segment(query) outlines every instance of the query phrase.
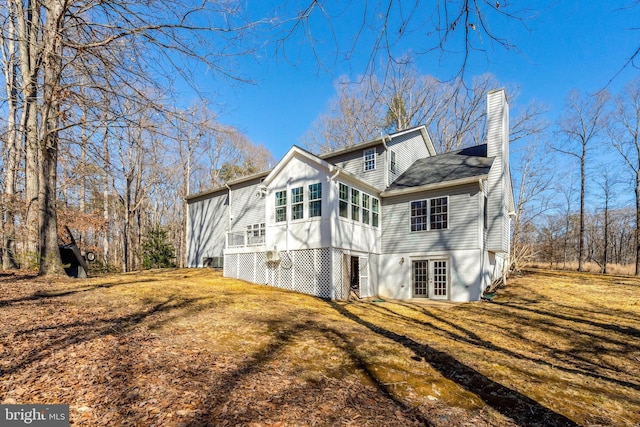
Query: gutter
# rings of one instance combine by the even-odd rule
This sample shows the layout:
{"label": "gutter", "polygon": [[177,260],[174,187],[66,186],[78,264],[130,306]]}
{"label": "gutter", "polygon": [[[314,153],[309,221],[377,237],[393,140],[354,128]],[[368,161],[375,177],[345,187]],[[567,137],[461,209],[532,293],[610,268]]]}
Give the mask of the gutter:
{"label": "gutter", "polygon": [[481,186],[481,181],[488,178],[488,174],[481,175],[465,178],[458,179],[419,186],[393,190],[386,190],[380,193],[380,197],[387,197],[396,196],[420,192],[424,191],[433,190],[455,186],[477,183]]}

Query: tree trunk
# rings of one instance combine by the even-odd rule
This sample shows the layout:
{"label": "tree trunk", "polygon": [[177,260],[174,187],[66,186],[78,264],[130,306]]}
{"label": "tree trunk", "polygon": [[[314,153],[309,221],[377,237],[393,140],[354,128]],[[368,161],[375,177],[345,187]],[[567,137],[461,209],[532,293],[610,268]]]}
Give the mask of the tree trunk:
{"label": "tree trunk", "polygon": [[[636,171],[635,193],[636,211],[636,219],[635,242],[635,275],[638,276],[640,275],[640,167]],[[640,164],[640,157],[639,159],[639,166]]]}
{"label": "tree trunk", "polygon": [[8,96],[7,105],[7,156],[4,174],[4,196],[2,205],[3,235],[2,266],[4,270],[17,268],[15,249],[15,205],[17,169],[19,164],[19,151],[17,134],[18,90],[17,86],[18,66],[15,56],[16,47],[15,40],[16,35],[15,14],[10,7],[10,18],[8,24],[8,32],[5,42],[7,49],[8,57],[4,58],[4,71],[6,90]]}
{"label": "tree trunk", "polygon": [[59,83],[61,79],[62,67],[62,48],[59,33],[59,26],[64,12],[63,3],[57,0],[44,2],[47,13],[42,39],[44,47],[43,54],[43,101],[41,110],[42,122],[41,164],[39,176],[40,192],[40,262],[39,275],[61,274],[63,270],[60,258],[58,243],[56,201],[58,151],[59,137],[59,121],[61,89]]}
{"label": "tree trunk", "polygon": [[586,186],[585,177],[585,170],[586,148],[586,143],[583,142],[583,146],[582,155],[580,159],[581,175],[581,190],[580,197],[579,240],[578,247],[579,245],[578,258],[578,271],[584,271],[584,246],[585,224],[585,184]]}
{"label": "tree trunk", "polygon": [[30,268],[37,264],[39,241],[39,208],[38,204],[39,190],[38,172],[39,166],[39,147],[37,101],[37,84],[39,68],[38,61],[40,48],[38,39],[40,20],[39,2],[35,0],[29,0],[25,2],[21,0],[11,0],[10,6],[15,13],[18,33],[18,47],[20,54],[20,69],[22,77],[21,89],[23,100],[23,110],[21,119],[22,135],[25,144],[26,162],[25,168],[26,238],[26,245],[25,249],[28,262],[23,263],[24,267]]}

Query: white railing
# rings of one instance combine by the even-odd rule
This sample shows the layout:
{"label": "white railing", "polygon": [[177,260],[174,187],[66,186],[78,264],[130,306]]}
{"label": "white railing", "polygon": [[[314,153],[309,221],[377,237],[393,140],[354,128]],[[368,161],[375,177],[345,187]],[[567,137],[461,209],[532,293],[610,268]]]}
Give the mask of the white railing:
{"label": "white railing", "polygon": [[252,231],[246,231],[242,232],[228,232],[227,235],[226,248],[234,248],[252,246],[257,246],[265,244],[265,235],[261,233],[255,233]]}

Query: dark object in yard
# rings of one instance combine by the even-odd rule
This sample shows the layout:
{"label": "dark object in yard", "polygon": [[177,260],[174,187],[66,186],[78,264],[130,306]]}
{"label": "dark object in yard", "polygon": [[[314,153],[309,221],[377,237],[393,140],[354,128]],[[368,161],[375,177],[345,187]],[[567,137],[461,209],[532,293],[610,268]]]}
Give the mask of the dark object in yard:
{"label": "dark object in yard", "polygon": [[65,226],[70,239],[69,243],[64,242],[59,245],[61,260],[65,271],[68,276],[78,278],[86,278],[88,269],[87,258],[91,261],[95,259],[95,255],[91,252],[86,253],[86,258],[82,255],[78,246],[69,228]]}
{"label": "dark object in yard", "polygon": [[484,293],[481,298],[483,300],[488,301],[492,301],[496,294],[494,293]]}

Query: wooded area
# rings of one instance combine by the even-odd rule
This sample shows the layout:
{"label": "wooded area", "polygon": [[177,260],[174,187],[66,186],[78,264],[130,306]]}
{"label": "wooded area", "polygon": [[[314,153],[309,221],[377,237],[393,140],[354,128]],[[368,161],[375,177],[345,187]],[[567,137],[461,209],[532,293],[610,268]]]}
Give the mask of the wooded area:
{"label": "wooded area", "polygon": [[143,266],[142,240],[160,226],[175,249],[178,264],[184,249],[184,197],[190,192],[217,185],[239,174],[266,169],[271,157],[267,149],[255,146],[236,129],[218,123],[215,112],[202,102],[182,109],[170,102],[174,91],[171,74],[178,72],[189,82],[189,59],[234,78],[223,59],[251,52],[241,41],[252,24],[229,22],[234,10],[223,3],[193,4],[168,0],[144,5],[121,1],[107,3],[11,0],[2,4],[2,61],[5,89],[2,172],[3,183],[2,212],[3,268],[37,268],[43,274],[62,271],[58,251],[60,230],[70,226],[83,248],[99,254],[96,269],[129,271]]}

